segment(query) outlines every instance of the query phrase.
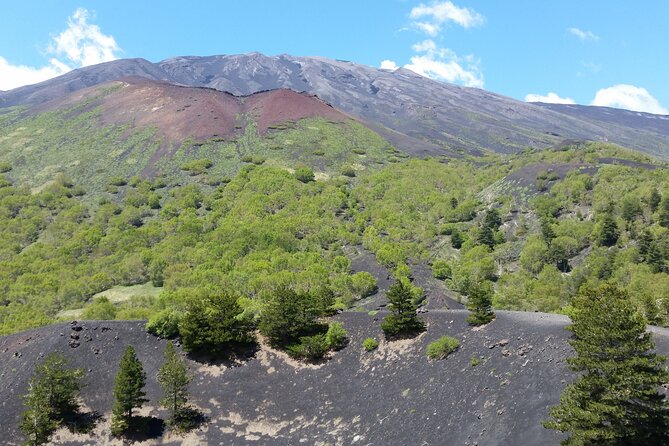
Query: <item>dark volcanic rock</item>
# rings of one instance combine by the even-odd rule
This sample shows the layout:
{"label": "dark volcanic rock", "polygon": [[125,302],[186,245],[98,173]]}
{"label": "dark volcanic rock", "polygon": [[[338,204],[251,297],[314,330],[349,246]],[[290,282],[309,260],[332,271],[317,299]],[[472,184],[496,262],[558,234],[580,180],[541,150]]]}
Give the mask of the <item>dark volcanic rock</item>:
{"label": "dark volcanic rock", "polygon": [[[166,433],[156,441],[167,444],[246,444],[291,445],[297,444],[432,445],[558,445],[561,436],[540,426],[550,407],[558,402],[561,390],[574,376],[567,370],[565,359],[572,352],[566,341],[566,317],[536,313],[500,312],[494,322],[480,329],[472,329],[466,325],[464,311],[431,311],[423,316],[428,323],[428,331],[416,339],[381,344],[377,351],[368,353],[361,346],[362,340],[370,336],[382,339],[377,320],[365,313],[348,312],[337,316],[352,336],[349,345],[323,364],[311,365],[300,364],[264,346],[250,359],[235,363],[212,363],[188,361],[196,376],[191,388],[194,401],[211,420],[208,424],[184,438]],[[21,395],[26,392],[28,380],[37,361],[48,352],[60,349],[76,365],[90,370],[82,397],[87,407],[104,415],[96,431],[97,437],[58,435],[58,443],[85,444],[105,442],[112,399],[111,390],[119,359],[126,346],[133,344],[147,372],[150,414],[157,417],[166,415],[156,408],[160,393],[155,377],[161,362],[165,342],[146,334],[142,322],[89,322],[82,332],[92,338],[87,348],[71,349],[67,347],[68,338],[57,336],[66,326],[52,326],[0,338],[0,373],[3,385],[0,389],[0,436],[6,444],[19,444],[22,438],[17,429],[21,407]],[[443,361],[429,361],[425,355],[426,344],[444,335],[454,336],[461,341],[461,347]],[[669,331],[654,329],[659,352],[669,353]]]}
{"label": "dark volcanic rock", "polygon": [[362,120],[396,146],[414,155],[452,155],[460,151],[476,153],[483,149],[512,153],[528,147],[546,148],[556,146],[566,140],[585,140],[608,141],[665,158],[669,157],[669,118],[608,108],[530,104],[482,90],[434,81],[402,68],[392,72],[349,62],[333,60],[320,57],[272,56],[251,54],[201,57],[176,57],[154,64],[142,59],[120,60],[80,69],[42,83],[0,93],[0,107],[23,104],[38,104],[86,87],[131,76],[167,81],[184,85],[213,88],[239,95],[246,95],[265,90],[285,88],[314,94],[336,107]]}

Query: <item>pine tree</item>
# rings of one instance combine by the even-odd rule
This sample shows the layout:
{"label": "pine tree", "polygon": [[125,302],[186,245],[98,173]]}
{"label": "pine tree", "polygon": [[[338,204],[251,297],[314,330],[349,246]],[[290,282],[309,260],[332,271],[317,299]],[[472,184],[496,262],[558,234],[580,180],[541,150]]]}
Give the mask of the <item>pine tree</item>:
{"label": "pine tree", "polygon": [[636,310],[628,295],[611,284],[606,284],[597,289],[586,289],[573,300],[572,325],[567,328],[574,334],[569,342],[576,352],[576,356],[568,359],[570,369],[580,374],[579,378],[564,390],[559,405],[552,408],[550,420],[544,423],[545,427],[572,434],[561,444],[570,446],[593,445],[668,445],[669,405],[664,396],[658,392],[661,385],[669,380],[669,374],[663,365],[665,358],[654,353],[654,343],[643,318]]}
{"label": "pine tree", "polygon": [[618,226],[613,218],[610,213],[605,213],[601,220],[601,225],[600,232],[598,237],[598,241],[600,245],[609,247],[614,245],[617,243],[619,235]]}
{"label": "pine tree", "polygon": [[146,375],[141,362],[137,357],[134,348],[128,345],[121,359],[119,367],[119,371],[116,376],[114,390],[113,390],[115,401],[112,411],[112,434],[115,436],[120,436],[130,427],[132,420],[132,409],[141,407],[143,403],[148,401],[145,397],[144,387],[146,382]]}
{"label": "pine tree", "polygon": [[171,420],[173,424],[178,421],[188,400],[188,392],[187,387],[192,379],[187,367],[182,358],[178,355],[174,346],[171,342],[168,342],[164,352],[164,362],[158,373],[157,379],[163,390],[164,396],[161,400],[161,404],[171,412]]}
{"label": "pine tree", "polygon": [[26,411],[23,415],[21,428],[29,438],[29,444],[40,444],[46,442],[51,433],[62,423],[63,418],[74,413],[79,409],[76,399],[82,386],[81,383],[84,373],[82,369],[71,369],[67,367],[68,363],[67,359],[60,353],[50,353],[42,363],[36,366],[34,374],[29,385],[29,391],[25,398]]}
{"label": "pine tree", "polygon": [[544,240],[547,245],[550,245],[552,241],[556,236],[556,235],[553,229],[551,220],[547,218],[541,218],[540,227]]}
{"label": "pine tree", "polygon": [[653,188],[653,189],[650,194],[648,201],[649,206],[652,212],[654,213],[657,209],[660,203],[662,198],[657,188]]}
{"label": "pine tree", "polygon": [[72,369],[68,368],[68,360],[60,353],[50,353],[41,364],[37,366],[35,372],[35,377],[41,386],[45,386],[48,397],[47,403],[54,411],[55,416],[59,419],[66,415],[74,412],[78,409],[78,405],[76,401],[82,386],[81,381],[85,373],[82,368]]}
{"label": "pine tree", "polygon": [[417,308],[411,288],[404,280],[398,280],[392,284],[387,294],[391,313],[382,322],[381,327],[387,337],[391,337],[403,334],[409,334],[421,332],[425,329],[425,325],[421,319],[417,316]]}
{"label": "pine tree", "polygon": [[187,303],[187,310],[179,326],[179,330],[185,350],[191,352],[206,352],[212,354],[224,354],[233,344],[251,341],[251,328],[245,319],[239,319],[242,310],[238,303],[238,299],[235,295],[226,293],[214,293],[205,290],[189,299]]}
{"label": "pine tree", "polygon": [[493,230],[489,225],[485,225],[480,228],[477,240],[478,244],[487,246],[493,248],[495,244],[495,240]]}
{"label": "pine tree", "polygon": [[665,197],[661,201],[659,209],[659,223],[661,227],[669,228],[669,197]]}
{"label": "pine tree", "polygon": [[494,292],[492,282],[486,280],[479,283],[473,284],[470,287],[467,306],[471,312],[468,317],[467,320],[470,325],[482,325],[488,323],[494,319],[495,315],[492,308],[492,299]]}
{"label": "pine tree", "polygon": [[49,403],[49,394],[47,388],[38,380],[34,378],[29,382],[29,391],[25,398],[24,404],[28,409],[23,413],[20,426],[21,430],[25,433],[28,439],[26,444],[31,445],[40,445],[48,442],[51,435],[59,426],[60,422],[57,420],[55,411]]}

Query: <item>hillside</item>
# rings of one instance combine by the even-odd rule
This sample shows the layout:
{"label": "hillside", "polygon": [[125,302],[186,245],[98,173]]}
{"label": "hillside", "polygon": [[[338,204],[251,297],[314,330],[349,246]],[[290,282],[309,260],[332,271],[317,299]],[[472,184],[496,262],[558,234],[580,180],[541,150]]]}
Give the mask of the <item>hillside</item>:
{"label": "hillside", "polygon": [[669,135],[666,122],[653,115],[642,114],[636,119],[628,119],[629,112],[615,109],[593,112],[597,107],[566,107],[529,104],[486,91],[436,82],[402,68],[392,72],[349,62],[316,57],[272,56],[251,54],[201,57],[178,57],[155,63],[140,59],[120,60],[77,70],[55,79],[0,94],[0,106],[30,105],[61,97],[73,91],[129,76],[137,76],[191,86],[207,87],[240,95],[248,95],[259,91],[285,88],[313,94],[371,126],[395,146],[414,155],[451,155],[460,151],[474,153],[489,150],[505,153],[516,152],[528,147],[547,148],[559,145],[566,140],[580,140],[610,142],[664,158],[668,157]]}
{"label": "hillside", "polygon": [[[425,314],[429,330],[415,340],[381,344],[376,352],[365,352],[360,344],[367,336],[382,337],[377,324],[383,313],[373,316],[362,313],[346,313],[337,317],[350,333],[351,343],[327,361],[317,365],[298,364],[265,346],[241,364],[212,364],[199,359],[188,361],[196,376],[191,388],[194,401],[210,419],[206,425],[183,438],[161,433],[147,444],[265,444],[288,445],[305,441],[311,444],[366,444],[391,445],[420,444],[539,445],[556,444],[561,436],[540,426],[550,406],[557,403],[562,387],[575,377],[566,370],[565,358],[573,353],[566,343],[565,317],[535,313],[499,312],[497,320],[481,329],[468,328],[463,311],[433,312]],[[3,378],[0,435],[8,446],[22,441],[16,429],[21,401],[32,369],[40,356],[57,349],[88,371],[87,386],[81,394],[86,406],[102,416],[92,435],[71,435],[65,430],[58,431],[53,444],[110,444],[108,435],[112,380],[123,348],[133,344],[147,372],[149,402],[144,416],[164,416],[155,404],[160,392],[154,376],[162,360],[163,341],[145,334],[143,322],[116,322],[90,321],[77,324],[84,329],[76,332],[67,323],[0,338],[0,374]],[[430,361],[424,356],[427,343],[445,334],[461,339],[462,347],[443,361]],[[669,331],[653,329],[658,351],[669,354]],[[68,346],[71,333],[80,335],[81,345],[75,349]]]}
{"label": "hillside", "polygon": [[[293,170],[305,164],[324,175],[338,174],[343,166],[354,165],[359,170],[370,164],[383,163],[398,152],[381,137],[353,119],[313,96],[288,90],[277,90],[255,93],[249,96],[236,96],[211,89],[187,87],[135,77],[86,88],[29,108],[12,108],[0,114],[0,160],[13,166],[11,177],[20,184],[37,189],[49,184],[57,174],[64,173],[85,187],[96,198],[106,187],[110,177],[130,178],[137,175],[146,178],[161,177],[170,184],[192,182],[215,185],[233,176],[244,163],[271,164]],[[213,163],[213,168],[202,167]]]}

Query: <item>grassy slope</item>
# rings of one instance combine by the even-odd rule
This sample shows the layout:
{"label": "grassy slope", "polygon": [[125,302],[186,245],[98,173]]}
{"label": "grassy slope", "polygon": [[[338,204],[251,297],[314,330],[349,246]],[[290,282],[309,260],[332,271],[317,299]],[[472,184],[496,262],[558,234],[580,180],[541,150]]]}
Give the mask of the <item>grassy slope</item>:
{"label": "grassy slope", "polygon": [[[353,121],[337,123],[318,118],[310,118],[275,126],[263,135],[259,135],[251,117],[241,117],[245,131],[235,140],[213,139],[199,142],[189,138],[181,142],[167,142],[161,139],[154,128],[135,128],[130,123],[123,125],[101,125],[102,108],[98,107],[95,97],[65,110],[51,111],[32,116],[23,114],[22,110],[14,109],[0,115],[0,162],[8,162],[13,168],[9,176],[15,183],[31,187],[36,191],[50,183],[59,172],[65,173],[89,192],[89,197],[97,197],[106,189],[109,178],[115,176],[127,179],[137,175],[146,176],[164,175],[173,185],[194,182],[213,182],[232,177],[250,156],[254,162],[292,169],[304,163],[326,176],[338,174],[344,166],[352,166],[357,170],[394,160],[399,153],[377,134]],[[206,158],[215,161],[213,168],[205,175],[194,178],[180,168],[185,162]],[[162,156],[156,160],[152,159],[160,149]]]}

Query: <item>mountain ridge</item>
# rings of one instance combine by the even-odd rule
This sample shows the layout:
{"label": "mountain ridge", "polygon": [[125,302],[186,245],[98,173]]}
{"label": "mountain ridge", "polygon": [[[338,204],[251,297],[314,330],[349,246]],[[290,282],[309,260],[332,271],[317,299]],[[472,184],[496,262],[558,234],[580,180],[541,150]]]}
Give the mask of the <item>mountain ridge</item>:
{"label": "mountain ridge", "polygon": [[237,55],[199,56],[178,56],[155,63],[142,59],[124,59],[80,69],[54,79],[0,94],[0,106],[31,105],[61,94],[124,76],[133,75],[190,86],[207,87],[242,95],[258,91],[282,88],[308,92],[376,128],[393,144],[404,150],[412,147],[418,155],[430,156],[447,155],[457,152],[479,153],[489,150],[505,153],[516,152],[530,147],[542,149],[558,146],[566,140],[589,140],[611,142],[666,159],[669,154],[669,126],[649,127],[642,122],[620,118],[630,113],[624,110],[606,109],[611,117],[593,116],[590,109],[568,109],[545,104],[526,103],[483,90],[438,82],[404,69],[389,71],[349,62],[333,60],[322,57],[268,56],[258,53]]}

